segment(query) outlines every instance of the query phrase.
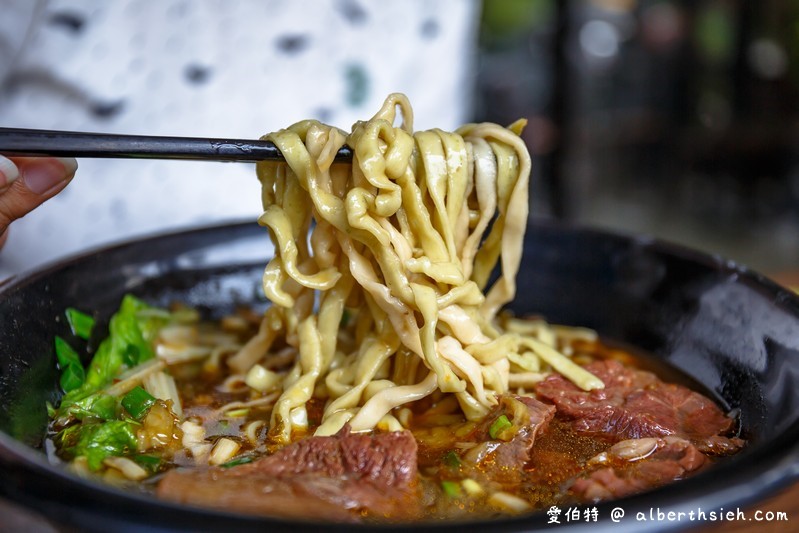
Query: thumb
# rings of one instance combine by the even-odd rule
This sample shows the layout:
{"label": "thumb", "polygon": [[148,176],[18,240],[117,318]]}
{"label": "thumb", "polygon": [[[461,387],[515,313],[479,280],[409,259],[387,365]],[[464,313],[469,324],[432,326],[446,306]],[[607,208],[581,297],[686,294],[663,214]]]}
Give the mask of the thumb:
{"label": "thumb", "polygon": [[11,222],[25,215],[62,190],[72,178],[77,168],[77,162],[70,158],[6,158],[0,155],[0,234],[4,233]]}

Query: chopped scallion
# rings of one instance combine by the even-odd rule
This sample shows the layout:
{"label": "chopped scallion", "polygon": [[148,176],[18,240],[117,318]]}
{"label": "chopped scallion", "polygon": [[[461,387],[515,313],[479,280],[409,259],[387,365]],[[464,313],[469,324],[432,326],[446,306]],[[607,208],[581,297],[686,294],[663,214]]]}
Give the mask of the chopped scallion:
{"label": "chopped scallion", "polygon": [[81,387],[85,380],[85,371],[78,354],[62,337],[55,336],[55,347],[56,355],[59,365],[62,370],[60,381],[61,386],[66,393]]}
{"label": "chopped scallion", "polygon": [[121,401],[122,406],[137,420],[142,418],[156,401],[156,399],[139,385],[125,395]]}
{"label": "chopped scallion", "polygon": [[220,465],[223,468],[228,468],[252,462],[254,458],[250,456],[243,456],[229,461]]}
{"label": "chopped scallion", "polygon": [[72,331],[75,335],[85,340],[89,340],[95,321],[93,317],[74,308],[66,308],[66,317]]}
{"label": "chopped scallion", "polygon": [[454,451],[450,450],[443,456],[443,460],[444,464],[452,468],[456,468],[460,467],[461,463],[460,458]]}
{"label": "chopped scallion", "polygon": [[133,456],[133,460],[141,466],[151,473],[155,473],[160,469],[162,461],[159,457],[152,455],[141,454]]}
{"label": "chopped scallion", "polygon": [[458,498],[462,496],[461,488],[458,482],[452,481],[442,481],[441,486],[443,490],[446,495],[452,498]]}
{"label": "chopped scallion", "polygon": [[510,436],[512,439],[512,434],[509,436],[507,430],[513,427],[513,426],[507,416],[503,414],[496,419],[491,425],[489,429],[489,434],[492,439],[510,440]]}

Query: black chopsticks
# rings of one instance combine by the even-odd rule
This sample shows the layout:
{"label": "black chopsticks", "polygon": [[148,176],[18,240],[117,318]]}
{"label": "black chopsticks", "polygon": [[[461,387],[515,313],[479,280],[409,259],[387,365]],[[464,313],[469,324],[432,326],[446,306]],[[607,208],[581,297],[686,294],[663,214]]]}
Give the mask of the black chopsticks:
{"label": "black chopsticks", "polygon": [[[284,159],[280,151],[272,142],[255,140],[125,135],[11,128],[0,128],[0,154],[8,156],[46,156],[88,158],[130,158],[198,160],[250,162],[268,160],[279,161]],[[348,162],[352,160],[352,150],[345,146],[336,153],[335,162]]]}

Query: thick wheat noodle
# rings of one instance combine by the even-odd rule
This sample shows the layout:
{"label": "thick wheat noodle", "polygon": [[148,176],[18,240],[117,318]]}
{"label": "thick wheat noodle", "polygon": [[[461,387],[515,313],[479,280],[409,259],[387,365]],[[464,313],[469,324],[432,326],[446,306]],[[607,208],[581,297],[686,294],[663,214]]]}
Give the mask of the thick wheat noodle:
{"label": "thick wheat noodle", "polygon": [[[519,135],[523,122],[506,129],[495,124],[469,124],[452,133],[436,130],[412,133],[413,114],[406,96],[393,93],[371,120],[356,123],[350,134],[315,121],[304,121],[264,137],[279,147],[286,162],[260,162],[257,167],[265,210],[258,222],[269,229],[276,253],[264,270],[263,289],[272,304],[257,335],[227,362],[241,374],[268,355],[274,343],[292,346],[298,355],[285,377],[272,414],[269,437],[273,443],[289,443],[295,431],[304,432],[308,424],[306,405],[313,397],[326,404],[318,434],[332,434],[348,422],[354,432],[380,428],[390,430],[402,427],[391,410],[435,392],[451,393],[464,417],[475,420],[485,415],[510,383],[530,385],[533,375],[507,360],[507,352],[542,358],[541,367],[554,368],[585,389],[601,387],[601,382],[537,339],[517,331],[505,333],[498,318],[499,309],[514,298],[528,211],[529,154]],[[345,143],[355,151],[352,165],[334,164],[334,156]],[[489,288],[488,279],[498,263],[500,275]],[[403,123],[396,127],[399,110]]]}

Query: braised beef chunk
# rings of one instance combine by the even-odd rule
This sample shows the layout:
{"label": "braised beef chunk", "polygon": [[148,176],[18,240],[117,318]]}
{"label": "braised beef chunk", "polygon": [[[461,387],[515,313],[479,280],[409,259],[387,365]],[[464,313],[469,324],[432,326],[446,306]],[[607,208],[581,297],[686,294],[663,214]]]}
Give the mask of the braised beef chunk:
{"label": "braised beef chunk", "polygon": [[595,501],[626,496],[663,485],[669,482],[682,478],[704,466],[709,460],[690,441],[676,437],[636,439],[621,441],[606,451],[589,461],[589,469],[593,464],[599,468],[576,480],[571,487],[571,492],[586,500]]}
{"label": "braised beef chunk", "polygon": [[721,454],[732,453],[744,445],[742,440],[725,436],[733,427],[733,420],[723,414],[714,402],[702,395],[680,385],[664,383],[650,372],[628,368],[613,360],[605,360],[592,363],[585,368],[605,382],[605,388],[585,392],[560,375],[552,375],[537,385],[536,391],[540,397],[554,403],[560,416],[570,421],[578,432],[607,438],[613,441],[651,437],[679,436],[691,440],[700,450]]}
{"label": "braised beef chunk", "polygon": [[276,476],[286,476],[310,473],[322,474],[328,477],[364,478],[379,486],[390,487],[409,485],[417,476],[416,442],[411,433],[407,431],[370,435],[349,433],[348,425],[336,435],[328,437],[314,437],[301,440],[259,460],[231,470],[231,475],[250,475],[254,473]]}
{"label": "braised beef chunk", "polygon": [[287,446],[274,454],[250,463],[228,469],[214,468],[202,471],[169,471],[157,487],[159,497],[183,503],[221,508],[234,511],[291,518],[309,518],[309,509],[313,509],[313,519],[358,520],[363,513],[390,519],[412,519],[418,513],[417,480],[416,442],[410,432],[405,431],[371,436],[352,434],[346,429],[331,437],[310,437]]}

